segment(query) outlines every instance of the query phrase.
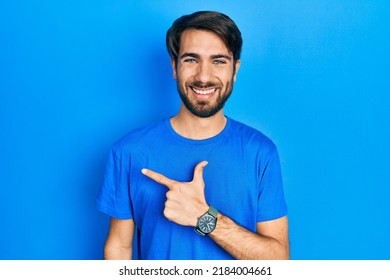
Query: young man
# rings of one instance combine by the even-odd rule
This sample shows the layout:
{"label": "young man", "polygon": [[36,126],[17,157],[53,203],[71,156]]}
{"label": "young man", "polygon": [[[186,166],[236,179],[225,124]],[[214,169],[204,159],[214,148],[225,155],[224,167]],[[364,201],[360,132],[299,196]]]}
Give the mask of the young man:
{"label": "young man", "polygon": [[240,55],[242,43],[241,34],[234,22],[227,16],[216,12],[198,12],[177,19],[167,33],[167,46],[171,59],[173,73],[182,102],[179,112],[176,116],[146,127],[132,131],[114,145],[109,158],[105,179],[97,199],[97,208],[111,216],[110,228],[104,251],[104,258],[111,259],[289,259],[287,208],[284,198],[279,159],[275,144],[258,131],[223,115],[223,107],[232,92],[240,62]]}

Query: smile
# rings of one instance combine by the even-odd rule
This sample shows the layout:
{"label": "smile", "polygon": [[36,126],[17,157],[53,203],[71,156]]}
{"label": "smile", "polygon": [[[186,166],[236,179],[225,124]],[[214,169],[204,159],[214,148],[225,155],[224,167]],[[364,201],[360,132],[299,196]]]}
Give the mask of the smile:
{"label": "smile", "polygon": [[211,94],[215,92],[217,88],[215,88],[204,90],[197,89],[193,87],[190,88],[197,94],[203,95],[207,95]]}

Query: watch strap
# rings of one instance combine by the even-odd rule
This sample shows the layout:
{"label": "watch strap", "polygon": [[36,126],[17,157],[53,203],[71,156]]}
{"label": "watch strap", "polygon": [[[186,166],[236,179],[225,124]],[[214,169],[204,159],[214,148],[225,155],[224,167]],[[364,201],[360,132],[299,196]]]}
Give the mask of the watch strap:
{"label": "watch strap", "polygon": [[217,218],[218,212],[218,210],[212,206],[210,205],[208,212],[209,214],[216,218]]}

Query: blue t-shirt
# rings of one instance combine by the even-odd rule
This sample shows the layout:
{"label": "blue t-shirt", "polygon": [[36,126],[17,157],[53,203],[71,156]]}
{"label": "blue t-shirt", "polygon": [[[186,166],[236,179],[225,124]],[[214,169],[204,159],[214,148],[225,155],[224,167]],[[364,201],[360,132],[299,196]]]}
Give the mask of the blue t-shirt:
{"label": "blue t-shirt", "polygon": [[174,180],[186,182],[192,180],[195,166],[203,160],[209,161],[203,172],[205,184],[205,195],[207,203],[214,206],[219,211],[250,231],[256,232],[256,223],[271,220],[285,216],[287,211],[283,190],[279,158],[276,148],[272,141],[260,132],[243,124],[228,118],[224,130],[214,137],[202,140],[194,140],[182,137],[172,129],[169,118],[152,125],[132,131],[114,144],[109,156],[105,177],[97,198],[97,206],[100,211],[119,219],[133,219],[136,225],[135,236],[136,244],[133,245],[133,257],[141,259],[233,259],[230,255],[215,243],[211,238],[198,235],[192,227],[179,225],[166,219],[163,214],[167,188],[155,182],[141,173],[141,168],[147,168],[160,173]]}

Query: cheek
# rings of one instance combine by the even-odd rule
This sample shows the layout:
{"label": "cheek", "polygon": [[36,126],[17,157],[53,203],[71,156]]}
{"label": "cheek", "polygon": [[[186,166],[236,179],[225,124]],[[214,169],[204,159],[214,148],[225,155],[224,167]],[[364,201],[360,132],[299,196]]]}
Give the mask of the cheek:
{"label": "cheek", "polygon": [[235,77],[235,73],[234,75],[233,69],[226,69],[226,68],[215,72],[215,77],[218,77],[222,82],[223,80],[225,84],[229,82],[230,83]]}
{"label": "cheek", "polygon": [[177,81],[178,81],[183,84],[187,83],[188,82],[192,81],[191,74],[190,72],[189,74],[189,72],[182,69],[181,71],[179,68],[176,74],[176,77]]}

